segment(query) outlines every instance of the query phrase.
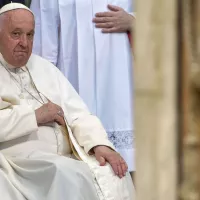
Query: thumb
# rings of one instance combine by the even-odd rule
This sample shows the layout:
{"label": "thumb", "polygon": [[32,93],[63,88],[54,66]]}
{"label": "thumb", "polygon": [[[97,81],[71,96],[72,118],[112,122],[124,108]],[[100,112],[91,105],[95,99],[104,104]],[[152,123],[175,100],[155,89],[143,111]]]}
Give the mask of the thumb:
{"label": "thumb", "polygon": [[100,166],[104,166],[106,163],[106,161],[104,157],[101,156],[97,158],[97,159],[100,164]]}
{"label": "thumb", "polygon": [[121,10],[123,8],[121,8],[117,6],[111,5],[109,3],[108,8],[110,10],[116,12]]}

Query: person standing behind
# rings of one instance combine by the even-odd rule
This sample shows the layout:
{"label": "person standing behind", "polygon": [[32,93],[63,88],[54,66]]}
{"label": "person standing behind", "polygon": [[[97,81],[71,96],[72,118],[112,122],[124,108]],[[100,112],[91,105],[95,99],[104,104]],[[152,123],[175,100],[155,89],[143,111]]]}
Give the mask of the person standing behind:
{"label": "person standing behind", "polygon": [[[132,104],[133,95],[132,80],[132,58],[130,44],[127,35],[127,31],[130,30],[130,25],[135,18],[127,13],[132,12],[132,0],[118,0],[114,1],[108,0],[73,0],[64,1],[66,0],[48,0],[47,4],[45,0],[32,0],[31,9],[36,17],[36,28],[33,52],[47,59],[54,64],[61,70],[71,83],[89,108],[89,110],[100,118],[108,134],[109,138],[126,161],[129,167],[129,171],[135,171],[133,156],[134,158],[134,149],[133,145],[134,141],[133,135]],[[107,4],[114,4],[114,6],[110,5]],[[105,17],[105,14],[110,15]]]}
{"label": "person standing behind", "polygon": [[13,1],[9,0],[0,0],[0,8],[1,8],[7,4],[12,3],[10,2],[16,3],[20,3],[25,5],[26,2],[24,2],[28,0],[11,0]]}

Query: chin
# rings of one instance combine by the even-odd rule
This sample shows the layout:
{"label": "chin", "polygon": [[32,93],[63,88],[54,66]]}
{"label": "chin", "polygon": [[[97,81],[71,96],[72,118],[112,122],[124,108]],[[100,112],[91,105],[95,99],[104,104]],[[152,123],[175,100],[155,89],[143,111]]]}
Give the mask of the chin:
{"label": "chin", "polygon": [[29,58],[27,56],[26,58],[24,57],[19,58],[19,56],[16,60],[17,67],[22,67],[26,65],[28,61]]}
{"label": "chin", "polygon": [[25,66],[27,63],[27,61],[15,61],[13,65],[14,66],[17,68],[19,68]]}

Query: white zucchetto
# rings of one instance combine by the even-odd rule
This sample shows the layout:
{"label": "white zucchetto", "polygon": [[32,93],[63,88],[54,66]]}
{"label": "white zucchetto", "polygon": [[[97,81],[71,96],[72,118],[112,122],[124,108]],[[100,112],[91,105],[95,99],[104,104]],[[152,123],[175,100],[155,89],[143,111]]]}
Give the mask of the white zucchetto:
{"label": "white zucchetto", "polygon": [[20,3],[14,3],[10,2],[12,3],[7,4],[0,9],[0,15],[6,12],[18,9],[24,9],[32,13],[33,14],[31,10],[26,6]]}

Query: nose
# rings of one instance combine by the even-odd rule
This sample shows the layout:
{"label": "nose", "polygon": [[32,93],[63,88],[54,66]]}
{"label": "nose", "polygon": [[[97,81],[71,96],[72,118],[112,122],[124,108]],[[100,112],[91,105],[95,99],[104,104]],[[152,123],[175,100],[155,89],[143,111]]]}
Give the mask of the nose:
{"label": "nose", "polygon": [[27,47],[28,45],[28,40],[26,35],[24,33],[20,38],[20,43],[19,44],[23,47]]}

